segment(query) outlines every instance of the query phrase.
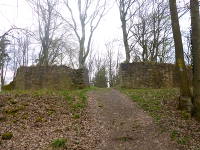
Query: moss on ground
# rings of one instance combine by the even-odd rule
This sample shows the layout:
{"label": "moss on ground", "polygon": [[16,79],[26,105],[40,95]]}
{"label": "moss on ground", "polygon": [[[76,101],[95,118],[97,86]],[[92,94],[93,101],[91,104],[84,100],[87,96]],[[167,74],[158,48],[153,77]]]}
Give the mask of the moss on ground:
{"label": "moss on ground", "polygon": [[162,117],[164,117],[163,108],[163,104],[168,103],[166,102],[170,99],[175,99],[178,95],[179,93],[177,89],[121,89],[121,91],[128,95],[133,101],[137,102],[139,106],[149,113],[155,120],[157,122],[159,122]]}
{"label": "moss on ground", "polygon": [[52,141],[51,145],[53,149],[67,148],[66,147],[67,140],[62,138],[58,139],[56,139]]}
{"label": "moss on ground", "polygon": [[10,132],[5,132],[7,133],[3,133],[2,136],[2,140],[10,140],[13,136],[14,135]]}

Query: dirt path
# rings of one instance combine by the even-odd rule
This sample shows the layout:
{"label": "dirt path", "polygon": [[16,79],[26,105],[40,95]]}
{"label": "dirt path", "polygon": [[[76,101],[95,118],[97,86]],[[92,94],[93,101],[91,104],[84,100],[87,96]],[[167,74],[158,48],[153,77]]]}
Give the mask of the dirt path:
{"label": "dirt path", "polygon": [[127,97],[116,90],[110,89],[112,90],[101,90],[93,91],[89,93],[89,110],[92,115],[97,130],[99,130],[100,144],[96,148],[96,150],[178,150],[175,144],[170,140],[169,136],[165,133],[161,133],[158,127],[154,124],[152,119],[149,115],[139,108],[137,107],[136,103],[133,102]]}

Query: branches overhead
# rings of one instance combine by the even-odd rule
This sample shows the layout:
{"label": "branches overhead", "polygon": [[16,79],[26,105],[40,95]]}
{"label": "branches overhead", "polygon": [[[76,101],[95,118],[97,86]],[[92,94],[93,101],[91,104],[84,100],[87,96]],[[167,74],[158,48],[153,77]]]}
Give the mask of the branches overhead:
{"label": "branches overhead", "polygon": [[[172,43],[170,18],[166,14],[170,13],[169,12],[168,5],[166,1],[167,0],[158,0],[155,2],[151,2],[145,5],[139,9],[138,13],[130,26],[130,31],[132,34],[132,39],[134,39],[138,45],[142,48],[142,60],[144,61],[148,61],[159,62],[157,61],[165,62],[167,59],[169,50],[171,50]],[[146,9],[147,7],[151,7],[150,8],[147,12]],[[160,60],[157,59],[159,58]]]}
{"label": "branches overhead", "polygon": [[139,57],[142,61],[165,62],[169,60],[169,53],[172,49],[173,45],[171,34],[171,27],[169,15],[169,11],[168,2],[165,0],[153,0],[155,1],[149,0],[116,0],[118,5],[120,14],[120,18],[122,25],[123,40],[126,57],[126,62],[130,62],[131,55],[134,54],[134,57],[138,59]]}
{"label": "branches overhead", "polygon": [[[76,8],[78,9],[74,10],[73,7],[72,3],[69,2],[69,0],[64,0],[64,4],[65,4],[68,11],[69,11],[70,17],[71,18],[70,20],[64,19],[74,32],[78,40],[79,44],[79,68],[85,67],[84,66],[85,62],[90,50],[92,39],[94,32],[97,28],[99,25],[99,24],[106,12],[106,0],[86,0],[80,1],[82,0],[76,0]],[[78,14],[78,18],[75,14],[76,10],[77,12]]]}
{"label": "branches overhead", "polygon": [[60,36],[61,38],[62,34],[56,34],[56,32],[62,24],[63,23],[58,20],[57,8],[59,0],[26,0],[30,3],[36,14],[37,15],[39,40],[41,45],[41,50],[39,56],[39,64],[42,65],[48,65],[54,63],[55,58],[57,57],[59,48],[55,47],[55,44],[58,44],[58,41],[60,41]]}

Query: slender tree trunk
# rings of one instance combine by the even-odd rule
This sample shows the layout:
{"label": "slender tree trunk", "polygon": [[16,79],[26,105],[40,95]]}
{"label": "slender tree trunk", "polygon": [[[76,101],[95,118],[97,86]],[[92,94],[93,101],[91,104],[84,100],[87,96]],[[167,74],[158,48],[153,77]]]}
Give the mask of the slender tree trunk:
{"label": "slender tree trunk", "polygon": [[191,98],[191,93],[189,84],[189,80],[184,60],[184,56],[182,40],[180,29],[179,21],[178,16],[176,2],[176,0],[169,0],[170,10],[172,26],[173,35],[175,46],[176,63],[178,75],[179,75],[180,91],[179,108],[186,111],[191,112],[192,107]]}
{"label": "slender tree trunk", "polygon": [[[82,18],[81,14],[80,16],[81,25],[82,31],[81,29],[82,33],[82,36],[79,42],[79,49],[80,47],[79,54],[79,68],[84,68],[85,64],[84,56],[85,54],[85,38],[86,34],[85,27],[85,22],[84,18]],[[79,1],[80,5],[79,8],[81,5],[81,1]]]}
{"label": "slender tree trunk", "polygon": [[199,4],[198,0],[190,0],[191,14],[191,18],[192,36],[192,46],[193,64],[193,97],[194,107],[195,115],[199,120],[200,118],[200,31],[199,14]]}
{"label": "slender tree trunk", "polygon": [[2,65],[1,70],[1,89],[4,85],[4,65]]}
{"label": "slender tree trunk", "polygon": [[123,38],[124,45],[125,49],[126,58],[125,62],[128,63],[130,62],[130,50],[128,40],[128,35],[126,27],[126,19],[123,17],[121,17],[122,26]]}
{"label": "slender tree trunk", "polygon": [[111,57],[112,57],[110,53],[109,67],[109,81],[110,87],[113,87],[113,82],[112,69],[112,62]]}
{"label": "slender tree trunk", "polygon": [[84,67],[84,63],[86,62],[83,61],[84,57],[84,42],[80,42],[79,47],[80,48],[79,53],[79,68],[83,68]]}

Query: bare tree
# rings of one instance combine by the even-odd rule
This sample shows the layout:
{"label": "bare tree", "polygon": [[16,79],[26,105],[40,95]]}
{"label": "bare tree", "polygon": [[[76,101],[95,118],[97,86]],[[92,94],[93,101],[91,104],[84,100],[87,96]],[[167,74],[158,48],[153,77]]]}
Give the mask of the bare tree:
{"label": "bare tree", "polygon": [[94,82],[94,84],[96,87],[105,88],[107,87],[107,78],[106,74],[107,76],[106,67],[105,66],[101,66],[100,70],[95,73]]}
{"label": "bare tree", "polygon": [[16,38],[17,37],[13,36],[12,32],[17,31],[21,31],[22,33],[22,31],[26,33],[28,33],[28,31],[24,29],[15,27],[11,27],[10,29],[5,32],[1,35],[0,36],[0,66],[1,72],[0,70],[1,74],[1,87],[4,86],[5,82],[6,73],[8,68],[8,63],[10,60],[11,59],[9,55],[8,46],[9,45],[11,44],[11,40]]}
{"label": "bare tree", "polygon": [[[140,58],[141,56],[142,61],[161,62],[165,62],[169,60],[170,54],[169,56],[170,53],[173,49],[173,44],[171,34],[171,24],[169,15],[169,8],[168,3],[164,0],[153,0],[155,1],[149,0],[151,1],[144,1],[146,2],[141,5],[139,3],[139,9],[137,13],[131,20],[130,30],[132,38],[131,37],[132,43],[130,44],[135,46],[133,51],[135,54],[137,59],[139,53],[136,48],[139,46],[139,48],[141,51]],[[150,8],[148,10],[148,12],[146,8]]]}
{"label": "bare tree", "polygon": [[30,41],[30,37],[28,35],[27,33],[25,36],[22,36],[15,39],[16,41],[17,42],[13,44],[16,44],[17,50],[16,52],[16,49],[14,50],[16,54],[15,56],[17,57],[17,61],[20,67],[21,66],[28,66],[29,58],[29,51]]}
{"label": "bare tree", "polygon": [[197,0],[190,0],[191,18],[192,36],[192,47],[193,65],[193,96],[195,111],[195,115],[199,120],[200,118],[200,26],[199,19],[200,21],[199,12],[199,1]]}
{"label": "bare tree", "polygon": [[96,72],[101,71],[99,70],[103,67],[101,66],[105,66],[106,62],[105,58],[100,56],[100,54],[96,54],[94,60],[95,60],[95,64],[94,62]]}
{"label": "bare tree", "polygon": [[192,64],[192,56],[191,52],[192,48],[191,41],[191,32],[190,31],[188,32],[184,32],[183,39],[184,37],[184,43],[183,41],[184,47],[184,51],[186,62],[187,65],[191,66]]}
{"label": "bare tree", "polygon": [[71,67],[71,68],[75,68],[74,69],[78,67],[78,62],[77,58],[78,54],[78,49],[77,42],[76,44],[73,40],[69,41],[71,40],[68,40],[73,38],[68,37],[63,40],[66,41],[62,44],[64,44],[62,50],[61,48],[59,60],[61,63],[59,64],[63,65],[64,64]]}
{"label": "bare tree", "polygon": [[180,109],[182,109],[191,112],[191,105],[192,107],[191,100],[191,93],[189,83],[189,79],[187,73],[186,67],[185,65],[183,48],[182,39],[181,35],[179,22],[177,8],[176,4],[176,0],[169,0],[170,12],[171,16],[172,28],[174,40],[175,46],[176,61],[177,71],[179,76],[180,90],[180,95],[181,95],[179,99],[180,101],[179,105]]}
{"label": "bare tree", "polygon": [[94,66],[95,62],[95,55],[96,54],[92,53],[92,50],[89,54],[87,61],[87,66],[86,64],[88,71],[89,81],[92,82],[93,77],[95,69],[95,64]]}
{"label": "bare tree", "polygon": [[100,87],[107,87],[107,78],[106,63],[106,58],[101,56],[98,54],[96,54],[94,60],[94,75],[93,82],[95,86]]}
{"label": "bare tree", "polygon": [[92,39],[93,36],[95,31],[99,25],[102,18],[105,15],[106,11],[106,0],[78,0],[72,1],[76,3],[78,10],[79,18],[76,18],[75,13],[73,9],[72,4],[68,1],[70,0],[64,0],[66,6],[71,16],[71,19],[69,20],[63,18],[71,28],[74,32],[77,38],[79,45],[79,68],[81,68],[85,67],[86,58],[87,58],[89,53],[91,49],[91,45]]}
{"label": "bare tree", "polygon": [[130,54],[131,52],[129,43],[128,39],[129,41],[129,29],[127,27],[127,23],[130,18],[133,17],[136,11],[133,13],[129,13],[132,11],[130,11],[133,5],[137,0],[116,0],[117,3],[119,8],[120,15],[120,19],[122,24],[121,28],[122,28],[123,37],[123,41],[125,50],[126,58],[125,62],[127,63],[130,62]]}
{"label": "bare tree", "polygon": [[39,36],[39,40],[41,44],[41,50],[39,54],[39,65],[52,65],[50,64],[54,63],[55,59],[58,55],[58,53],[57,53],[59,48],[57,46],[61,45],[60,44],[59,41],[62,39],[60,39],[63,35],[62,33],[61,37],[57,31],[61,24],[58,19],[59,17],[57,13],[57,6],[59,1],[57,0],[26,0],[29,2],[36,13],[37,15]]}
{"label": "bare tree", "polygon": [[106,65],[108,69],[107,68],[109,85],[111,87],[113,87],[114,83],[115,67],[116,64],[114,59],[115,57],[113,47],[114,49],[114,44],[115,40],[114,40],[110,42],[107,42],[105,45],[107,53],[107,59],[106,57],[107,63],[107,65]]}

